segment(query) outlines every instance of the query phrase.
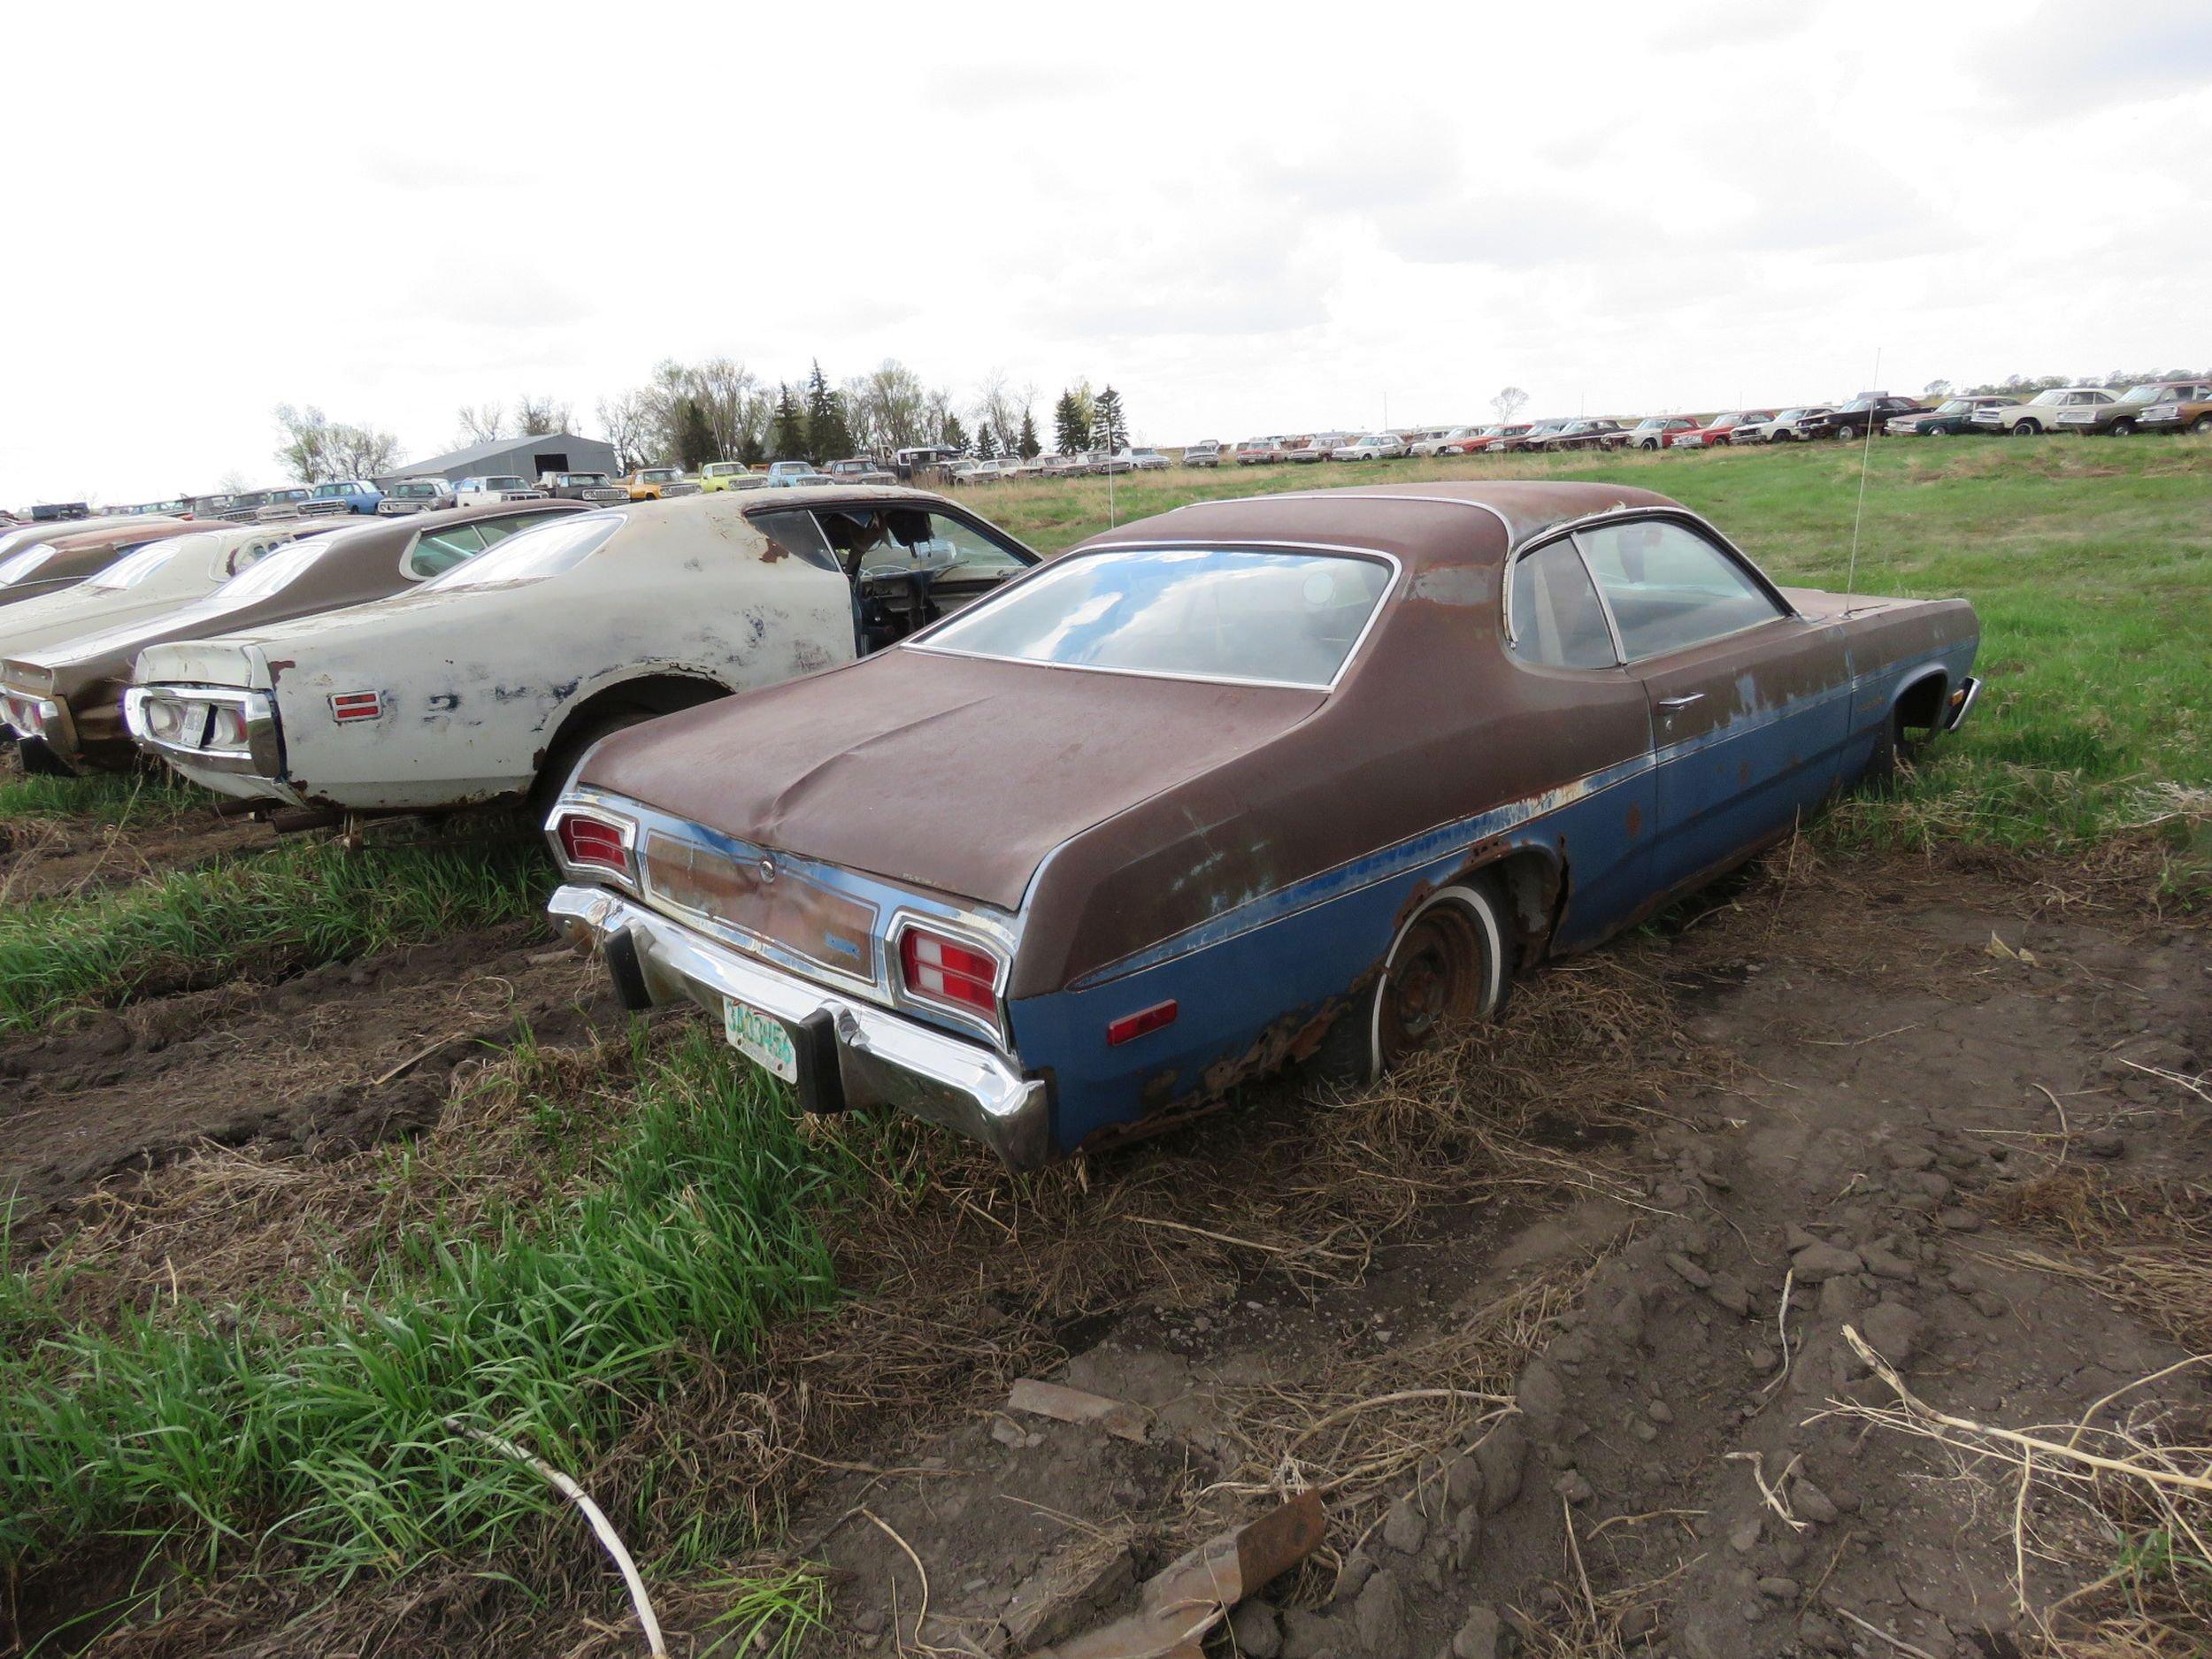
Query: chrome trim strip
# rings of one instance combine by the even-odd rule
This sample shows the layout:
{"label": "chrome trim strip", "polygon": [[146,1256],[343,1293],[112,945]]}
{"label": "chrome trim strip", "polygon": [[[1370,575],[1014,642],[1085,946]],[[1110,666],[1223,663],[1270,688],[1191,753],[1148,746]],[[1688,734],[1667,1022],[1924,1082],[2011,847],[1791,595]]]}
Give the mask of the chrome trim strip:
{"label": "chrome trim strip", "polygon": [[904,1014],[843,998],[789,972],[750,959],[603,887],[568,885],[557,889],[547,907],[557,930],[572,940],[601,947],[614,934],[627,935],[648,992],[656,1003],[687,999],[718,1015],[725,999],[733,998],[796,1031],[818,1015],[827,1014],[833,1025],[840,1079],[845,1101],[854,1106],[892,1106],[987,1144],[1015,1169],[1034,1168],[1053,1155],[1048,1088],[1043,1080],[1023,1076],[1018,1062],[971,1041],[932,1029]]}

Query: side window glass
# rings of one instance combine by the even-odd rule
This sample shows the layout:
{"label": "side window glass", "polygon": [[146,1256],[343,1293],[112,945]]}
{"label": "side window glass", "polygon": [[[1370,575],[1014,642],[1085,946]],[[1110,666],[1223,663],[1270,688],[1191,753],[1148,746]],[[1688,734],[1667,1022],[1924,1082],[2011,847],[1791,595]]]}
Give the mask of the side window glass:
{"label": "side window glass", "polygon": [[1740,565],[1702,536],[1683,526],[1662,519],[1641,519],[1577,532],[1576,539],[1604,593],[1619,631],[1625,657],[1633,662],[1728,634],[1780,616],[1780,609]]}
{"label": "side window glass", "polygon": [[442,575],[483,550],[487,544],[477,524],[464,524],[426,532],[419,537],[407,559],[406,573],[419,580]]}
{"label": "side window glass", "polygon": [[796,511],[751,514],[749,520],[782,555],[797,557],[810,564],[831,571],[840,571],[839,562],[813,513]]}
{"label": "side window glass", "polygon": [[[926,535],[930,541],[950,548],[953,561],[945,574],[978,578],[1003,576],[1027,567],[1024,560],[1008,549],[972,526],[941,513],[926,513]],[[895,520],[907,515],[894,514]]]}
{"label": "side window glass", "polygon": [[1580,557],[1569,541],[1560,540],[1525,555],[1515,565],[1510,598],[1514,654],[1530,662],[1565,668],[1609,668],[1617,664],[1615,649],[1600,601]]}

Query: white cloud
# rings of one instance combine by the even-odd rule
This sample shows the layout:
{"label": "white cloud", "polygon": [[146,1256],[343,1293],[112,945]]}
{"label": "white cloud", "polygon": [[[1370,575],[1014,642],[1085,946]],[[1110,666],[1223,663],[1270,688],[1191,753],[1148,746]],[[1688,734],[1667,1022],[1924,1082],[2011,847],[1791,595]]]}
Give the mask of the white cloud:
{"label": "white cloud", "polygon": [[[1340,12],[978,11],[918,30],[910,8],[849,4],[831,35],[687,4],[623,19],[402,4],[380,17],[372,55],[347,16],[273,5],[150,13],[127,31],[67,7],[13,19],[10,46],[24,62],[99,65],[96,114],[77,78],[24,77],[0,103],[12,226],[1,289],[0,503],[90,492],[128,500],[273,469],[271,406],[293,401],[393,428],[417,455],[446,447],[458,405],[536,390],[590,409],[666,357],[729,354],[772,381],[822,366],[839,380],[895,354],[964,399],[992,368],[1050,398],[1076,377],[1116,383],[1148,441],[1401,419],[1469,418],[1509,380],[1547,411],[1690,408],[1858,390],[1879,346],[1892,386],[2191,359],[2211,173],[2212,24],[2200,8],[1948,8],[1876,0],[1848,4],[1379,12],[1348,29]],[[435,72],[387,73],[403,42]]]}

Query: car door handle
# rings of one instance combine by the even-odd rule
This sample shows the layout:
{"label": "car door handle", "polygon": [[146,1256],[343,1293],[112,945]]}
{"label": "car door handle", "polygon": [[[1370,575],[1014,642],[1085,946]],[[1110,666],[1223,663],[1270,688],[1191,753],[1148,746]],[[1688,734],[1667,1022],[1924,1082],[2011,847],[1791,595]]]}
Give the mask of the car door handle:
{"label": "car door handle", "polygon": [[1660,710],[1666,712],[1678,711],[1703,700],[1705,694],[1697,693],[1660,699],[1657,705]]}

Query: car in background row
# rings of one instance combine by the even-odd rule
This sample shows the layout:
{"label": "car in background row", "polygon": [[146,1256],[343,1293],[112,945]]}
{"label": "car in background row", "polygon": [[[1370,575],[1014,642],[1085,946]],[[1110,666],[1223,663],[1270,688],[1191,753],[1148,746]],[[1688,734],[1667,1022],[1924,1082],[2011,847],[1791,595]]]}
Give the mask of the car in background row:
{"label": "car in background row", "polygon": [[701,485],[696,481],[687,479],[680,466],[661,465],[641,468],[619,481],[626,489],[631,501],[671,499],[703,493]]}
{"label": "car in background row", "polygon": [[1210,440],[1186,446],[1181,454],[1181,465],[1195,468],[1217,468],[1221,459],[1221,446],[1218,442]]}
{"label": "car in background row", "polygon": [[382,492],[372,482],[357,480],[328,480],[313,486],[299,509],[301,515],[309,518],[352,514],[369,516],[376,514],[383,498]]}
{"label": "car in background row", "polygon": [[705,464],[699,471],[699,481],[703,494],[764,487],[765,479],[741,462],[717,461]]}
{"label": "car in background row", "polygon": [[565,879],[548,907],[563,937],[599,955],[626,1006],[696,1001],[742,1056],[794,1086],[802,1110],[896,1107],[982,1141],[1024,1168],[1175,1125],[1295,1058],[1330,1087],[1362,1088],[1402,1059],[1498,1012],[1518,971],[1594,945],[1782,838],[1843,788],[1964,719],[1975,698],[1976,614],[1960,600],[1878,600],[1779,588],[1708,522],[1664,497],[1611,484],[1429,482],[1200,503],[1098,535],[900,644],[832,672],[689,710],[611,738],[587,755],[551,810],[547,833]]}
{"label": "car in background row", "polygon": [[280,488],[263,492],[261,503],[251,516],[258,522],[272,522],[300,518],[304,515],[306,504],[313,491],[307,486]]}
{"label": "car in background row", "polygon": [[1483,429],[1474,425],[1463,425],[1428,430],[1408,441],[1408,454],[1417,457],[1432,457],[1447,452],[1445,446],[1460,438],[1473,436]]}
{"label": "car in background row", "polygon": [[1361,436],[1352,442],[1336,446],[1329,452],[1329,458],[1340,462],[1352,462],[1404,457],[1408,452],[1408,444],[1395,434],[1388,433],[1373,433]]}
{"label": "car in background row", "polygon": [[2148,410],[2160,404],[2203,400],[2212,396],[2212,385],[2196,381],[2142,383],[2130,388],[2110,404],[2070,407],[2060,411],[2059,428],[2080,435],[2130,435],[2139,430]]}
{"label": "car in background row", "polygon": [[810,462],[803,460],[779,460],[770,463],[766,472],[767,485],[771,488],[780,488],[814,486],[832,482],[828,475],[820,472]]}
{"label": "car in background row", "polygon": [[398,480],[384,491],[376,511],[380,516],[391,517],[446,509],[457,504],[453,486],[442,477],[428,476]]}
{"label": "car in background row", "polygon": [[[127,769],[136,757],[123,724],[122,695],[143,651],[175,641],[204,641],[236,629],[331,612],[412,589],[517,532],[556,516],[586,511],[580,503],[541,500],[457,509],[446,513],[318,526],[275,549],[198,601],[160,615],[0,659],[0,692],[30,700],[42,715],[35,730],[20,734],[36,741],[49,767],[75,772]],[[218,713],[211,704],[196,735],[257,734],[252,706],[233,703]]]}
{"label": "car in background row", "polygon": [[81,519],[39,522],[0,535],[0,622],[4,620],[4,608],[75,587],[140,546],[208,527],[194,521],[129,516],[105,516]]}
{"label": "car in background row", "polygon": [[461,479],[454,487],[454,504],[461,508],[544,500],[549,498],[544,491],[534,488],[527,480],[518,475],[482,475]]}
{"label": "car in background row", "polygon": [[2212,434],[2212,396],[2206,396],[2212,388],[2200,385],[2193,388],[2193,396],[2161,403],[2146,408],[2139,419],[2139,426],[2146,432],[2186,432],[2193,434]]}
{"label": "car in background row", "polygon": [[1655,451],[1664,449],[1678,435],[1701,429],[1701,422],[1689,416],[1653,416],[1642,419],[1624,433],[1617,447]]}
{"label": "car in background row", "polygon": [[1168,471],[1172,464],[1166,455],[1156,448],[1139,447],[1125,449],[1120,452],[1121,457],[1128,460],[1135,471]]}
{"label": "car in background row", "polygon": [[[145,651],[128,705],[133,733],[186,777],[223,793],[282,809],[318,808],[359,813],[447,810],[535,795],[540,817],[583,753],[611,732],[735,692],[752,690],[853,661],[956,611],[1038,562],[1037,554],[938,495],[904,488],[826,487],[773,495],[723,492],[569,517],[515,535],[401,599]],[[244,710],[247,730],[211,747],[200,710],[210,703]],[[727,898],[703,872],[693,895],[710,909]],[[803,878],[794,878],[792,902],[804,906]]]}
{"label": "car in background row", "polygon": [[1947,398],[1934,408],[1893,417],[1886,424],[1886,429],[1891,435],[1935,437],[1958,435],[1969,431],[1971,415],[1980,409],[2001,406],[2014,400],[2001,396],[1977,395]]}
{"label": "car in background row", "polygon": [[1801,439],[1803,422],[1820,419],[1832,412],[1832,406],[1808,405],[1786,408],[1762,420],[1743,420],[1728,433],[1726,441],[1732,445],[1793,442]]}
{"label": "car in background row", "polygon": [[[220,524],[142,545],[76,586],[0,610],[0,659],[18,657],[156,618],[198,601],[296,537],[330,534],[343,523],[308,521],[294,526],[235,526]],[[36,724],[20,710],[14,725],[34,731]]]}
{"label": "car in background row", "polygon": [[1293,440],[1286,449],[1283,458],[1291,464],[1304,465],[1320,464],[1328,461],[1337,448],[1352,442],[1359,434],[1343,431],[1329,431],[1309,434]]}
{"label": "car in background row", "polygon": [[1233,457],[1237,465],[1248,465],[1272,464],[1282,459],[1286,440],[1279,436],[1265,436],[1248,439],[1238,443],[1234,449]]}
{"label": "car in background row", "polygon": [[1862,394],[1836,409],[1811,413],[1799,422],[1795,436],[1807,440],[1831,438],[1848,442],[1881,430],[1890,419],[1928,412],[1925,405],[1911,399],[1878,392]]}
{"label": "car in background row", "polygon": [[1533,423],[1509,423],[1486,425],[1449,439],[1440,449],[1440,454],[1462,455],[1481,453],[1525,436],[1533,430]]}
{"label": "car in background row", "polygon": [[1686,428],[1671,434],[1665,448],[1688,449],[1716,447],[1731,442],[1742,428],[1772,420],[1778,411],[1770,409],[1731,411],[1718,414],[1701,423],[1693,419]]}
{"label": "car in background row", "polygon": [[1488,446],[1489,452],[1496,453],[1518,453],[1538,449],[1571,424],[1571,418],[1549,418],[1533,422],[1517,432],[1502,434]]}
{"label": "car in background row", "polygon": [[1969,419],[1974,431],[2013,436],[2037,436],[2056,427],[2062,414],[2068,410],[2093,409],[2118,401],[2114,394],[2101,388],[2076,386],[2047,389],[2023,402],[2005,403],[1976,410]]}
{"label": "car in background row", "polygon": [[831,460],[823,470],[827,476],[838,483],[847,485],[872,484],[890,486],[898,482],[895,472],[865,456]]}
{"label": "car in background row", "polygon": [[1524,443],[1526,449],[1546,452],[1596,449],[1611,447],[1608,441],[1625,434],[1621,423],[1610,418],[1578,418],[1566,423],[1556,431],[1539,440]]}
{"label": "car in background row", "polygon": [[538,481],[539,488],[550,499],[580,501],[600,505],[619,504],[631,500],[629,490],[604,472],[565,472],[541,473]]}

